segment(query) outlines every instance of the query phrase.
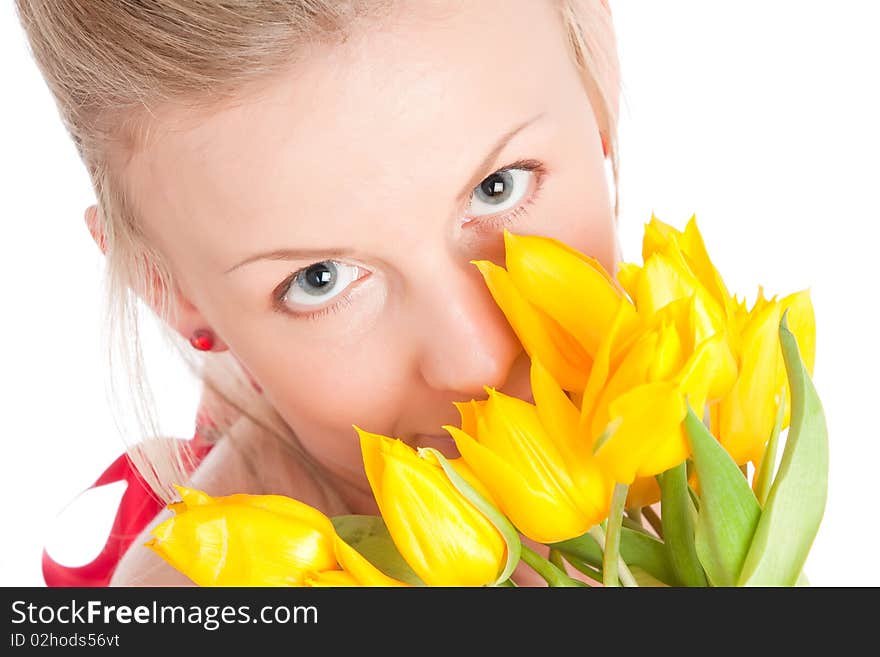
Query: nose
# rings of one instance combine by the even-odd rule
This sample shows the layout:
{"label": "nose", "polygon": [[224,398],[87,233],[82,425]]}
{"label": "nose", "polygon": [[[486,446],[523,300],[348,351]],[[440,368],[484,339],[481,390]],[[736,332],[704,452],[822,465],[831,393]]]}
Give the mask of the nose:
{"label": "nose", "polygon": [[429,287],[424,291],[424,311],[420,319],[422,346],[419,365],[422,377],[429,386],[437,390],[452,391],[462,396],[483,397],[483,386],[502,388],[516,359],[522,352],[522,347],[501,311],[495,303],[476,267],[468,262],[445,267],[443,272],[435,271]]}

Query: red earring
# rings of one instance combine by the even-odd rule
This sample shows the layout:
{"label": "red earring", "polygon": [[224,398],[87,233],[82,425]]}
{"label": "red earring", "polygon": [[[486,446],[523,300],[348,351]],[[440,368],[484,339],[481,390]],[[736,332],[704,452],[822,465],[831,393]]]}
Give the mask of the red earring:
{"label": "red earring", "polygon": [[213,348],[214,342],[214,338],[213,334],[210,330],[200,329],[195,331],[190,338],[191,345],[195,348],[202,351],[209,351]]}

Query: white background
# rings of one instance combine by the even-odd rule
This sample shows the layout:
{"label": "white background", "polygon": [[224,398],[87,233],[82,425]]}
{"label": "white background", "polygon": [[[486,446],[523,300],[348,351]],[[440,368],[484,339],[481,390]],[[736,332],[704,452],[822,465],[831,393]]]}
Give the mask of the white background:
{"label": "white background", "polygon": [[[760,282],[773,294],[811,287],[818,321],[818,355],[814,378],[828,416],[831,444],[829,497],[824,521],[805,570],[815,585],[880,585],[875,489],[880,447],[876,418],[880,361],[875,333],[878,322],[876,253],[880,145],[878,83],[880,8],[871,2],[719,1],[613,1],[623,78],[621,181],[622,239],[626,259],[639,259],[642,225],[652,214],[679,227],[695,212],[711,253],[731,289],[751,297]],[[26,48],[10,2],[0,3],[0,49],[4,100],[0,108],[0,185],[3,207],[0,241],[0,403],[2,410],[0,585],[41,585],[39,554],[61,508],[93,480],[122,449],[105,394],[107,371],[101,339],[101,257],[83,224],[82,213],[93,197],[89,182]],[[182,437],[191,436],[198,393],[193,382],[156,339],[148,341],[147,359],[157,379],[164,432]]]}

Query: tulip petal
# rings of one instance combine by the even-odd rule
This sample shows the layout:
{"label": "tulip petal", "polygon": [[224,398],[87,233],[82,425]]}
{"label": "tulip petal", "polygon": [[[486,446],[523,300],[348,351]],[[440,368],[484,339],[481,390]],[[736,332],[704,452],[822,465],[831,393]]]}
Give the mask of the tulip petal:
{"label": "tulip petal", "polygon": [[562,457],[566,463],[576,463],[579,459],[587,458],[591,451],[587,440],[582,437],[579,427],[579,412],[538,358],[531,361],[530,378],[531,388],[540,422],[562,453]]}
{"label": "tulip petal", "polygon": [[504,585],[510,578],[520,561],[522,554],[522,544],[518,531],[481,490],[486,488],[481,483],[479,489],[474,487],[461,473],[470,471],[468,467],[463,464],[463,459],[457,459],[461,465],[457,468],[437,450],[432,448],[427,448],[419,452],[425,454],[427,458],[438,463],[456,490],[480,511],[494,526],[504,540],[506,548],[506,562],[503,569],[491,584],[495,586]]}
{"label": "tulip petal", "polygon": [[676,384],[667,382],[655,382],[634,387],[614,399],[609,409],[611,420],[620,422],[612,435],[598,451],[596,455],[600,466],[608,471],[615,481],[626,484],[632,483],[636,476],[650,476],[671,468],[687,458],[688,453],[687,446],[682,444],[681,424],[686,411],[685,404]]}
{"label": "tulip petal", "polygon": [[583,534],[592,525],[566,496],[558,493],[553,494],[539,482],[530,481],[508,462],[467,434],[452,426],[447,426],[446,430],[452,435],[462,456],[474,471],[480,473],[480,478],[498,502],[498,507],[524,535],[540,543],[552,542]]}
{"label": "tulip petal", "polygon": [[685,298],[689,298],[695,293],[699,286],[699,282],[691,275],[676,264],[666,256],[660,253],[655,253],[646,260],[643,269],[638,285],[635,298],[636,306],[641,314],[652,315],[671,302]]}
{"label": "tulip petal", "polygon": [[409,460],[393,459],[387,463],[382,492],[382,513],[397,544],[412,567],[428,585],[467,586],[480,586],[495,582],[505,553],[505,547],[497,532],[482,515],[462,499],[445,478],[431,466],[430,475]]}
{"label": "tulip petal", "polygon": [[314,570],[328,570],[337,567],[332,546],[332,534],[328,535],[321,530],[262,508],[257,508],[219,498],[223,503],[202,504],[189,508],[157,526],[153,531],[154,539],[147,544],[173,566],[201,586],[297,586],[302,584],[304,573]]}
{"label": "tulip petal", "polygon": [[735,383],[737,375],[737,366],[724,334],[718,334],[706,340],[696,349],[682,369],[678,377],[682,394],[688,398],[690,404],[702,415],[707,402],[714,402],[728,393]]}
{"label": "tulip petal", "polygon": [[703,285],[721,305],[729,310],[731,309],[731,296],[724,282],[717,269],[711,261],[703,239],[697,225],[695,215],[689,219],[681,238],[681,244],[689,265],[692,270]]}
{"label": "tulip petal", "polygon": [[505,558],[505,543],[493,525],[457,491],[439,467],[418,456],[414,450],[398,440],[359,430],[367,475],[383,518],[395,545],[415,572],[428,585],[478,586],[494,582]]}
{"label": "tulip petal", "polygon": [[781,308],[779,302],[769,302],[748,323],[741,337],[742,352],[738,377],[728,394],[718,404],[718,439],[738,464],[759,460],[772,431],[778,407],[777,399],[785,384],[778,333]]}
{"label": "tulip petal", "polygon": [[697,225],[695,214],[690,218],[683,232],[659,220],[652,214],[651,221],[645,227],[642,254],[645,262],[654,254],[661,254],[670,260],[680,269],[688,272],[688,278],[709,292],[717,306],[724,311],[726,318],[733,315],[732,300],[723,280],[710,259]]}
{"label": "tulip petal", "polygon": [[531,384],[539,417],[548,437],[559,451],[563,466],[567,471],[568,477],[559,481],[564,488],[570,480],[566,493],[586,517],[596,518],[594,525],[607,515],[615,483],[605,475],[598,466],[592,453],[591,441],[585,431],[581,429],[579,411],[538,361],[532,361]]}
{"label": "tulip petal", "polygon": [[352,578],[358,586],[381,587],[393,587],[406,586],[406,584],[384,574],[357,551],[336,535],[334,543],[335,555],[339,564]]}
{"label": "tulip petal", "polygon": [[462,430],[472,435],[476,435],[477,427],[477,417],[478,409],[483,402],[482,402],[473,399],[467,402],[452,402],[459,412],[461,420],[460,423]]}
{"label": "tulip petal", "polygon": [[571,390],[583,390],[591,365],[591,359],[577,342],[566,335],[564,330],[557,323],[526,300],[517,289],[507,271],[488,261],[473,261],[482,274],[489,290],[529,357],[541,359],[565,388]]}
{"label": "tulip petal", "polygon": [[789,330],[795,337],[804,365],[808,374],[812,375],[814,367],[816,343],[816,330],[814,310],[811,299],[809,290],[803,290],[787,296],[780,300],[780,305],[783,311],[788,311],[786,319]]}
{"label": "tulip petal", "polygon": [[318,510],[296,499],[280,495],[264,495],[235,494],[214,500],[220,504],[240,505],[265,510],[293,522],[301,523],[306,526],[311,527],[329,536],[333,534],[333,528],[331,520],[324,514]]}
{"label": "tulip petal", "polygon": [[311,573],[305,577],[304,584],[310,587],[357,587],[361,585],[351,574],[342,570],[331,570],[314,573]]}
{"label": "tulip petal", "polygon": [[681,338],[674,324],[664,324],[659,331],[655,354],[649,365],[647,375],[647,381],[669,380],[679,373],[684,361],[684,350]]}
{"label": "tulip petal", "polygon": [[617,311],[622,295],[615,282],[598,262],[551,238],[528,235],[514,235],[505,230],[506,262],[508,271],[515,286],[527,300],[557,322],[579,342],[590,356],[594,356]]}
{"label": "tulip petal", "polygon": [[514,397],[489,389],[489,398],[485,404],[483,413],[478,417],[478,439],[481,444],[502,458],[529,482],[529,487],[534,490],[543,490],[553,497],[566,497],[573,486],[564,458],[555,442],[550,439],[534,405]]}
{"label": "tulip petal", "polygon": [[629,487],[626,506],[628,508],[639,508],[652,505],[661,500],[661,491],[657,481],[656,477],[652,476],[646,477],[637,477]]}
{"label": "tulip petal", "polygon": [[690,454],[689,448],[683,428],[680,424],[676,430],[670,426],[664,439],[660,439],[658,434],[657,448],[653,451],[644,456],[636,475],[642,477],[652,476],[660,473],[685,461]]}
{"label": "tulip petal", "polygon": [[174,484],[174,486],[181,498],[181,502],[176,504],[177,508],[183,510],[188,507],[212,504],[215,499],[202,491]]}
{"label": "tulip petal", "polygon": [[642,270],[641,266],[631,263],[619,263],[617,273],[617,280],[629,297],[634,300],[636,295]]}
{"label": "tulip petal", "polygon": [[[581,399],[581,411],[580,420],[581,426],[587,426],[596,413],[596,408],[599,396],[607,381],[614,357],[620,345],[624,340],[623,332],[626,328],[628,310],[621,304],[597,353],[595,361]],[[589,447],[593,448],[592,442]]]}
{"label": "tulip petal", "polygon": [[604,432],[613,419],[610,412],[610,405],[616,398],[640,385],[648,382],[648,370],[655,357],[659,337],[656,331],[644,333],[626,353],[622,361],[605,384],[598,397],[592,417],[591,432],[594,439]]}

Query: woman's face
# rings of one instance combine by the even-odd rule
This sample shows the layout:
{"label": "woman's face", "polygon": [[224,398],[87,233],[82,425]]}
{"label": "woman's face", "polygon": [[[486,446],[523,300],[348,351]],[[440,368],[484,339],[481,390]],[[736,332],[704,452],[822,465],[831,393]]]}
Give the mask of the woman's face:
{"label": "woman's face", "polygon": [[471,260],[487,259],[503,265],[503,230],[555,237],[613,267],[616,241],[600,136],[595,115],[570,57],[556,3],[527,0],[488,0],[481,2],[408,3],[387,26],[356,33],[342,46],[316,47],[309,57],[235,106],[196,120],[183,115],[163,122],[153,139],[134,154],[125,173],[149,236],[156,240],[180,278],[180,292],[198,315],[200,326],[212,329],[261,386],[264,393],[318,461],[354,481],[363,481],[359,442],[352,424],[414,444],[444,447],[442,424],[459,422],[453,402],[485,397],[484,385],[530,400],[528,360]]}

